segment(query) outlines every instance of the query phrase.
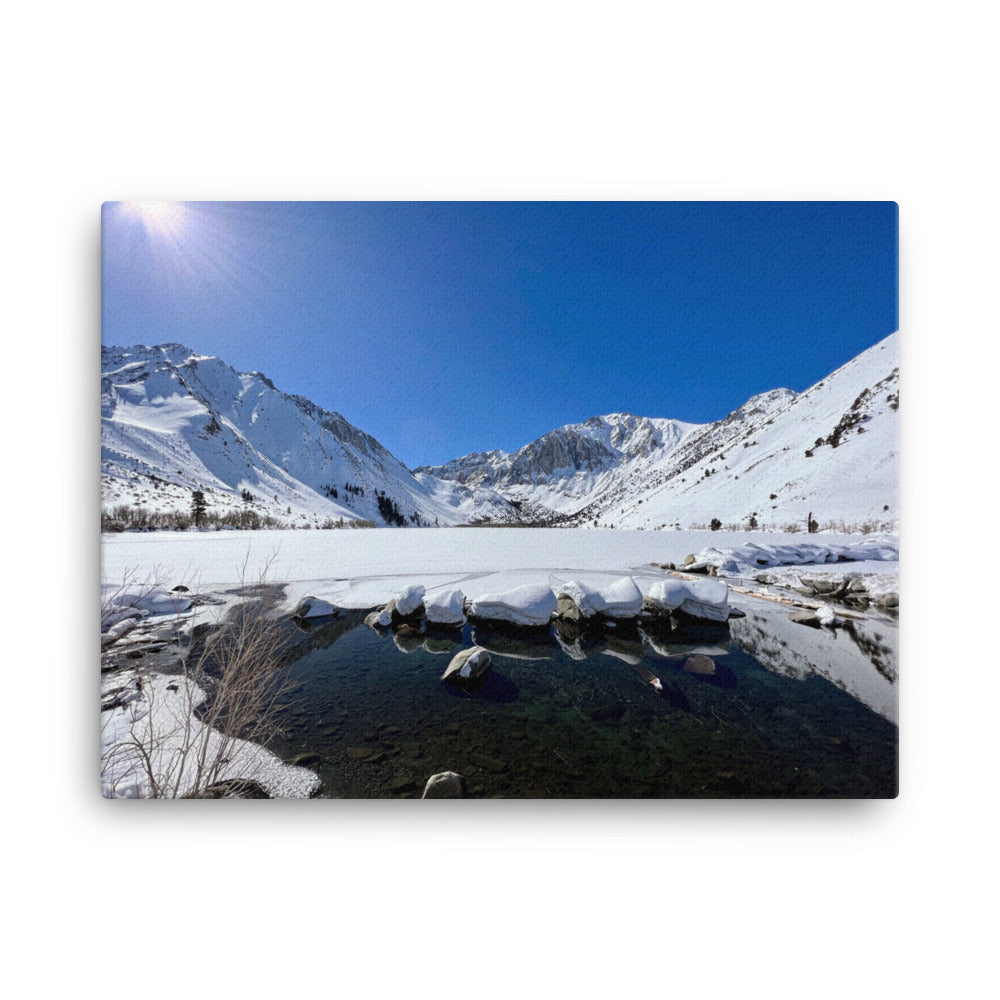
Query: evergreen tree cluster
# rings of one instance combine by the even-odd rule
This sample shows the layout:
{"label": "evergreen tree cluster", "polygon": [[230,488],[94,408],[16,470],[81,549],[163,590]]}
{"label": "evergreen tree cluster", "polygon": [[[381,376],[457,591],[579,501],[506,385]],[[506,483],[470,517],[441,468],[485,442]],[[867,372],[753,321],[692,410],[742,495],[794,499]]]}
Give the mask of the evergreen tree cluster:
{"label": "evergreen tree cluster", "polygon": [[383,493],[377,496],[377,502],[379,511],[384,521],[388,524],[394,524],[401,527],[405,526],[406,520],[399,510],[397,503]]}

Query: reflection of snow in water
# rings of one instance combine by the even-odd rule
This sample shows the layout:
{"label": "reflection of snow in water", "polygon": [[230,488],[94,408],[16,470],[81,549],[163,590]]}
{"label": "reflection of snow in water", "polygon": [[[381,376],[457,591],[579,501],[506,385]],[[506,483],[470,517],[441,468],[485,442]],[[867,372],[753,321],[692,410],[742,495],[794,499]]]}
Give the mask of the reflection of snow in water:
{"label": "reflection of snow in water", "polygon": [[811,628],[788,620],[789,606],[750,598],[739,598],[739,607],[746,612],[746,618],[730,620],[731,634],[739,646],[770,670],[792,678],[803,679],[815,675],[823,677],[892,723],[898,723],[898,696],[896,683],[898,666],[898,626],[893,622],[869,617],[846,619],[843,627],[835,629]]}

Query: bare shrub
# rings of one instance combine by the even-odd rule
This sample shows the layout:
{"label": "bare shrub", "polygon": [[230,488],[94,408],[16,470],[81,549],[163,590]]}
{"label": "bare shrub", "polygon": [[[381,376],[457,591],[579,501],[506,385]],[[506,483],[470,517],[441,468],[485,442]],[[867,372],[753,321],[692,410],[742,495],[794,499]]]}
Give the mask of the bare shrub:
{"label": "bare shrub", "polygon": [[[106,688],[102,732],[102,785],[106,796],[165,798],[201,796],[222,782],[254,781],[262,768],[274,766],[276,759],[258,743],[274,733],[277,713],[287,694],[287,680],[281,670],[284,636],[280,620],[273,616],[274,600],[264,581],[244,590],[244,598],[219,624],[197,626],[183,652],[179,674],[158,674],[140,669],[124,672],[118,685]],[[303,794],[310,794],[307,780]]]}

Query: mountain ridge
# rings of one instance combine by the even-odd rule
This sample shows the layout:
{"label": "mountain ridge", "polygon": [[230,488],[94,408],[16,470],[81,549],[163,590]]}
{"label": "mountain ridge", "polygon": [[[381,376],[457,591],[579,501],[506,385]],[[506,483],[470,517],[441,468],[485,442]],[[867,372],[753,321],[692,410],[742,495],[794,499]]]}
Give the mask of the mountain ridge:
{"label": "mountain ridge", "polygon": [[616,412],[555,428],[512,453],[497,450],[474,452],[439,466],[404,467],[376,438],[302,396],[281,392],[262,372],[238,372],[220,359],[198,354],[182,344],[102,348],[102,490],[106,503],[189,504],[191,489],[207,489],[224,509],[245,509],[245,492],[281,523],[318,526],[322,518],[410,524],[537,523],[653,529],[706,526],[715,519],[732,526],[799,527],[815,515],[832,521],[893,527],[897,524],[898,404],[898,334],[893,333],[800,394],[780,388],[757,394],[720,420],[705,424]]}

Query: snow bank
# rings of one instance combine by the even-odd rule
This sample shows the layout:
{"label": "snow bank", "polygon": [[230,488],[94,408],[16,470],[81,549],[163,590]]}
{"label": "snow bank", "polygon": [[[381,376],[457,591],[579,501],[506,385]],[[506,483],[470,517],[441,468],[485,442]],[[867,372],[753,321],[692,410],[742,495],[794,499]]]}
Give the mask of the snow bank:
{"label": "snow bank", "polygon": [[322,780],[309,769],[286,764],[267,749],[245,740],[230,738],[200,722],[193,713],[206,695],[193,681],[180,676],[129,672],[112,675],[104,682],[102,696],[107,707],[101,714],[102,795],[109,798],[147,798],[153,793],[149,772],[154,775],[162,796],[181,797],[198,789],[198,760],[220,761],[211,782],[238,779],[257,781],[272,798],[308,798],[319,789]]}
{"label": "snow bank", "polygon": [[178,615],[191,609],[192,602],[185,594],[170,592],[158,587],[125,587],[111,595],[107,601],[112,608],[131,608],[150,616]]}
{"label": "snow bank", "polygon": [[539,626],[547,624],[556,609],[556,598],[548,584],[529,583],[509,590],[496,593],[486,593],[472,599],[469,615],[476,618],[504,621],[525,626]]}
{"label": "snow bank", "polygon": [[719,574],[727,576],[752,576],[764,568],[781,566],[814,565],[862,561],[899,561],[898,541],[883,537],[871,537],[859,542],[838,543],[833,541],[792,543],[760,543],[748,542],[734,549],[703,548],[695,557],[694,563],[681,568],[696,569],[714,566]]}

